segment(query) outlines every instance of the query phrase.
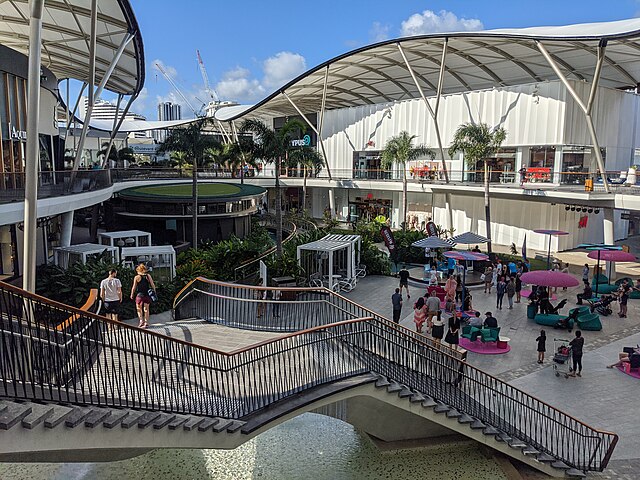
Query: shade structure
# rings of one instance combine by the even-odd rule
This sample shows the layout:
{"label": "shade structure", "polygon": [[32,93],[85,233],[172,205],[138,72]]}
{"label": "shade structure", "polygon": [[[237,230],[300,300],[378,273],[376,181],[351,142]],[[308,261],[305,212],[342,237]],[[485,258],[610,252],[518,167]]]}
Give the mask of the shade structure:
{"label": "shade structure", "polygon": [[490,259],[487,255],[481,253],[466,251],[451,251],[449,252],[444,252],[444,256],[448,258],[452,258],[457,260],[474,261],[482,261]]}
{"label": "shade structure", "polygon": [[548,271],[550,268],[550,256],[551,240],[551,236],[558,236],[567,235],[570,233],[563,231],[559,230],[545,229],[537,229],[533,231],[536,233],[544,234],[549,236],[548,243],[547,267]]}
{"label": "shade structure", "polygon": [[633,262],[637,261],[637,257],[630,253],[619,250],[601,250],[597,251],[591,251],[587,256],[592,259],[598,259],[603,261],[618,262]]}
{"label": "shade structure", "polygon": [[472,232],[468,232],[452,237],[452,241],[458,244],[466,244],[466,245],[487,243],[489,241],[487,238]]}
{"label": "shade structure", "polygon": [[442,239],[435,236],[430,236],[412,243],[412,247],[427,248],[452,248],[456,245],[453,241],[446,239]]}
{"label": "shade structure", "polygon": [[571,275],[562,272],[545,270],[539,270],[530,272],[523,273],[521,277],[522,282],[533,285],[552,287],[571,287],[579,285],[579,281]]}

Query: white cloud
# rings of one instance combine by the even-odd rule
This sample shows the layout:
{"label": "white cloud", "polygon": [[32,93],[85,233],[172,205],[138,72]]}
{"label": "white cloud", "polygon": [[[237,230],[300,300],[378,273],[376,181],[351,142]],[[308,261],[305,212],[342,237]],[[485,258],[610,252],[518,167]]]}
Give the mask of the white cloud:
{"label": "white cloud", "polygon": [[282,86],[306,70],[306,60],[301,54],[283,51],[268,58],[262,62],[262,78],[258,79],[253,76],[250,70],[239,66],[224,73],[223,78],[214,86],[221,100],[231,100],[241,102],[250,102],[258,100]]}
{"label": "white cloud", "polygon": [[169,65],[166,65],[163,61],[159,59],[155,59],[152,63],[153,67],[152,68],[160,74],[162,68],[168,76],[173,80],[176,80],[178,76],[177,70],[173,67]]}
{"label": "white cloud", "polygon": [[421,14],[417,13],[412,15],[401,24],[401,36],[409,36],[433,33],[460,31],[472,31],[484,29],[482,22],[478,19],[474,19],[458,18],[454,13],[444,10],[437,13],[430,10],[424,10]]}
{"label": "white cloud", "polygon": [[372,26],[369,31],[369,35],[371,42],[375,43],[383,41],[389,39],[389,29],[390,29],[389,25],[386,25],[379,22],[374,22]]}

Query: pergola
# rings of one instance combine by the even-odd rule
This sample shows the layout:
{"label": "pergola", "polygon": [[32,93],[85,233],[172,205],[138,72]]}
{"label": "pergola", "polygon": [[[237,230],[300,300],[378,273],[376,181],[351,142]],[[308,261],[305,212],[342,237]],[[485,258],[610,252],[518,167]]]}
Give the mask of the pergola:
{"label": "pergola", "polygon": [[83,243],[69,246],[67,247],[56,247],[54,250],[54,264],[64,268],[68,268],[73,264],[79,262],[85,264],[89,257],[98,256],[106,252],[108,252],[114,264],[118,262],[118,248],[105,245],[89,243]]}
{"label": "pergola", "polygon": [[315,280],[322,282],[333,290],[342,280],[350,282],[356,277],[356,257],[359,261],[360,235],[329,235],[317,241],[297,246],[297,262],[306,274],[306,281]]}

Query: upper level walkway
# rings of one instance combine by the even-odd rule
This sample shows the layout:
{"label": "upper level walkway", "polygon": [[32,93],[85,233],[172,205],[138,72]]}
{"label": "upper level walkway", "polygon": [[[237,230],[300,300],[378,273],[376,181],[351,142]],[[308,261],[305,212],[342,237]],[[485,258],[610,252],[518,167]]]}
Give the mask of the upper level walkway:
{"label": "upper level walkway", "polygon": [[[476,439],[552,475],[580,475],[581,471],[605,469],[618,439],[616,435],[593,428],[510,385],[467,364],[459,353],[433,345],[430,341],[326,289],[282,289],[281,301],[259,300],[260,289],[197,279],[177,296],[175,308],[176,323],[164,328],[180,330],[186,319],[196,322],[203,320],[245,330],[272,332],[269,337],[250,345],[242,344],[231,351],[197,344],[190,340],[112,322],[86,311],[61,305],[0,283],[0,307],[1,319],[0,396],[15,401],[0,403],[0,428],[10,429],[9,435],[0,435],[0,458],[19,460],[55,458],[78,461],[103,457],[115,459],[162,447],[232,448],[286,419],[327,404],[345,400],[353,413],[346,420],[378,437],[394,440],[400,431],[407,435],[438,436],[457,433]],[[56,428],[74,429],[74,435],[55,434]],[[122,430],[137,425],[136,432]],[[396,422],[379,422],[382,417]]]}

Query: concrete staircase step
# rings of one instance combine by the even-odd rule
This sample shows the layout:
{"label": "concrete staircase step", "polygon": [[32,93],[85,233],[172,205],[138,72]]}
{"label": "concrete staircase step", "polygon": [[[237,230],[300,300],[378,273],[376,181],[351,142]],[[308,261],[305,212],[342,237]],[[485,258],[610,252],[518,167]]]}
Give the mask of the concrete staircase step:
{"label": "concrete staircase step", "polygon": [[[501,432],[499,430],[492,426],[487,426],[483,431],[484,434],[488,436],[492,436],[499,435]],[[508,441],[506,440],[501,440],[504,441]],[[499,439],[499,437],[496,438]]]}
{"label": "concrete staircase step", "polygon": [[32,413],[32,409],[29,405],[12,402],[4,404],[6,408],[3,409],[0,413],[0,429],[7,430],[19,423],[29,415]]}
{"label": "concrete staircase step", "polygon": [[458,422],[462,424],[468,424],[473,423],[475,419],[472,417],[466,414],[462,414],[459,418],[458,416]]}
{"label": "concrete staircase step", "polygon": [[413,394],[413,393],[408,387],[404,386],[404,388],[398,394],[400,398],[407,398],[412,396]]}
{"label": "concrete staircase step", "polygon": [[92,409],[88,416],[84,420],[86,427],[93,428],[102,423],[111,415],[111,411],[109,409],[99,408],[95,408],[97,409]]}
{"label": "concrete staircase step", "polygon": [[558,460],[552,463],[551,466],[557,469],[568,470],[571,468],[571,467],[563,462]]}
{"label": "concrete staircase step", "polygon": [[227,432],[232,433],[233,433],[239,430],[245,423],[245,422],[238,420],[234,420],[231,425],[227,428]]}
{"label": "concrete staircase step", "polygon": [[451,409],[450,407],[443,403],[438,403],[434,408],[434,412],[437,413],[446,413],[450,411]]}
{"label": "concrete staircase step", "polygon": [[138,427],[141,428],[146,428],[149,426],[156,420],[161,416],[161,412],[145,412],[140,418],[138,422]]}
{"label": "concrete staircase step", "polygon": [[387,378],[383,376],[379,376],[378,380],[376,381],[375,386],[378,388],[386,387],[390,385],[391,385],[391,383]]}
{"label": "concrete staircase step", "polygon": [[536,460],[542,463],[548,463],[556,461],[556,458],[546,453],[542,453],[536,457]]}
{"label": "concrete staircase step", "polygon": [[103,422],[103,426],[110,429],[120,425],[123,420],[130,414],[125,410],[111,409],[111,415]]}
{"label": "concrete staircase step", "polygon": [[470,428],[476,430],[483,429],[487,427],[484,423],[477,419],[476,419],[470,424]]}
{"label": "concrete staircase step", "polygon": [[524,442],[523,442],[519,440],[515,439],[510,442],[508,442],[508,443],[511,448],[518,449],[523,449],[529,446],[529,445]]}
{"label": "concrete staircase step", "polygon": [[424,401],[422,403],[423,407],[430,408],[432,408],[438,405],[438,404],[432,397],[426,396]]}
{"label": "concrete staircase step", "polygon": [[425,397],[420,393],[414,393],[410,398],[410,402],[413,403],[420,403],[424,401],[425,401]]}
{"label": "concrete staircase step", "polygon": [[404,387],[400,384],[394,381],[391,381],[390,385],[387,387],[387,391],[390,393],[394,393],[402,391]]}
{"label": "concrete staircase step", "polygon": [[73,408],[68,407],[60,405],[56,405],[54,408],[53,414],[46,419],[44,423],[45,427],[50,429],[56,427],[66,419],[72,412]]}
{"label": "concrete staircase step", "polygon": [[65,420],[65,426],[70,428],[74,428],[84,421],[91,412],[91,408],[81,407],[75,407],[72,412]]}
{"label": "concrete staircase step", "polygon": [[215,418],[207,418],[198,426],[198,430],[202,432],[204,432],[208,430],[218,423],[219,423],[219,420]]}
{"label": "concrete staircase step", "polygon": [[140,419],[144,414],[144,412],[132,411],[124,418],[123,419],[121,423],[121,426],[126,429],[130,428],[136,425]]}
{"label": "concrete staircase step", "polygon": [[28,415],[22,420],[22,427],[28,429],[32,429],[36,426],[43,422],[53,415],[54,411],[54,407],[50,405],[43,405],[35,403],[31,403],[32,412]]}
{"label": "concrete staircase step", "polygon": [[174,414],[166,414],[162,413],[160,417],[153,422],[153,428],[156,429],[161,429],[165,427],[170,423],[176,419],[176,415]]}
{"label": "concrete staircase step", "polygon": [[189,420],[188,416],[177,415],[175,419],[169,423],[168,427],[170,430],[174,430],[181,427],[184,424]]}
{"label": "concrete staircase step", "polygon": [[452,408],[450,411],[446,412],[447,419],[448,418],[458,418],[462,416],[462,413],[457,410]]}
{"label": "concrete staircase step", "polygon": [[221,432],[228,429],[233,423],[234,421],[230,419],[217,419],[220,420],[213,428],[213,431],[217,433]]}
{"label": "concrete staircase step", "polygon": [[538,450],[531,446],[528,446],[522,450],[522,453],[525,455],[538,455],[540,452]]}
{"label": "concrete staircase step", "polygon": [[187,431],[190,431],[199,426],[206,419],[203,417],[196,417],[190,416],[186,423],[183,425],[183,429]]}
{"label": "concrete staircase step", "polygon": [[565,471],[565,475],[576,478],[586,478],[587,475],[583,472],[574,468],[572,468]]}

